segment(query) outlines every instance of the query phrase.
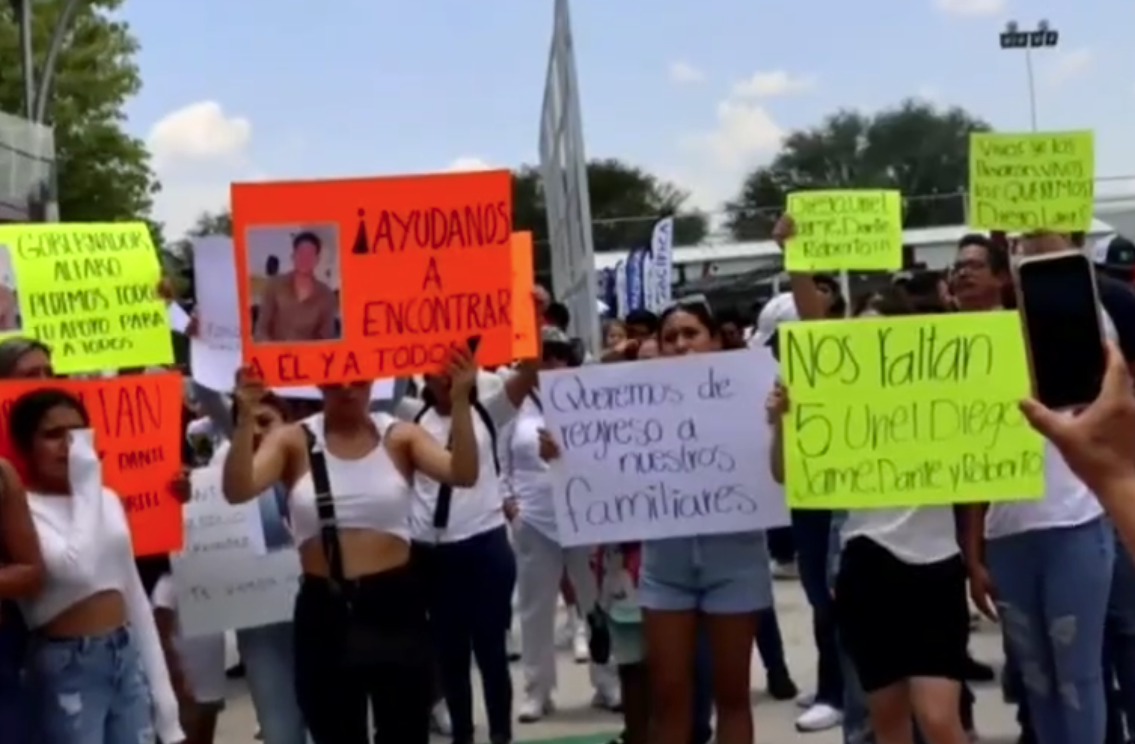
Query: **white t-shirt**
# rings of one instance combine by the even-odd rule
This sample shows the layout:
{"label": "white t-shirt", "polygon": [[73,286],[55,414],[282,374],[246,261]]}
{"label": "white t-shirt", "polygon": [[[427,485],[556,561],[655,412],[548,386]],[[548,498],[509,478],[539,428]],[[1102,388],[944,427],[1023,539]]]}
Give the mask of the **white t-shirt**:
{"label": "white t-shirt", "polygon": [[[177,628],[173,640],[177,655],[191,692],[197,702],[205,704],[224,702],[226,688],[225,637],[223,633],[189,637],[184,637]],[[176,613],[176,597],[174,585],[171,575],[167,574],[160,578],[151,595],[151,600],[155,608],[166,609]]]}
{"label": "white t-shirt", "polygon": [[[1044,495],[1040,500],[996,503],[990,505],[985,518],[985,535],[988,540],[1035,530],[1077,526],[1102,516],[1103,510],[1095,496],[1072,472],[1055,446],[1045,442]],[[1106,311],[1100,309],[1104,335],[1113,342],[1118,339],[1114,323]]]}
{"label": "white t-shirt", "polygon": [[502,485],[505,496],[516,498],[519,511],[518,518],[534,528],[547,537],[558,543],[559,539],[552,494],[553,490],[549,472],[549,465],[540,455],[539,430],[546,428],[544,416],[531,395],[521,406],[515,418],[501,433],[499,447],[502,470]]}
{"label": "white t-shirt", "polygon": [[[479,452],[479,479],[472,488],[454,488],[447,529],[439,530],[433,526],[440,484],[417,472],[414,477],[415,496],[411,518],[411,534],[413,539],[425,542],[458,542],[505,525],[500,477],[497,471],[493,437],[478,413],[473,411],[472,416]],[[478,400],[499,433],[517,414],[499,375],[480,373],[478,380]],[[418,420],[419,425],[443,445],[449,441],[450,417],[441,415],[432,407],[418,418],[425,405],[420,399],[402,398],[395,407],[395,415],[406,421]]]}
{"label": "white t-shirt", "polygon": [[851,510],[841,529],[841,540],[844,545],[854,537],[866,537],[886,549],[899,560],[908,564],[928,564],[946,560],[960,553],[953,508],[949,506],[927,506],[918,507]]}

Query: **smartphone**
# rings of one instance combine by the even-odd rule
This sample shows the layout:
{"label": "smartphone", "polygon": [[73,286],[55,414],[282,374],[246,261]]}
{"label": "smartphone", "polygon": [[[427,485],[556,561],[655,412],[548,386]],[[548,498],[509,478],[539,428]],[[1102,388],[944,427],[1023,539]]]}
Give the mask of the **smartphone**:
{"label": "smartphone", "polygon": [[467,338],[467,347],[471,355],[475,356],[481,340],[481,335],[475,335]]}
{"label": "smartphone", "polygon": [[1034,396],[1049,408],[1064,409],[1089,404],[1098,396],[1106,367],[1101,310],[1093,268],[1086,255],[1077,250],[1022,258],[1015,267],[1015,289],[1029,357]]}

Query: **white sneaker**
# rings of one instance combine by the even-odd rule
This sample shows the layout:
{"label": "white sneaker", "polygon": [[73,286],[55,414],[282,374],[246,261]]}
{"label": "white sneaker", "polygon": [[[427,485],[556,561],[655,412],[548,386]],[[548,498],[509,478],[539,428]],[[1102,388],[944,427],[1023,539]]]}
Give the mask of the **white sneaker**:
{"label": "white sneaker", "polygon": [[806,710],[797,718],[795,725],[797,731],[803,733],[823,731],[837,727],[842,723],[843,717],[842,711],[823,703],[816,703]]}
{"label": "white sneaker", "polygon": [[780,563],[773,561],[770,568],[773,580],[794,580],[799,578],[799,573],[797,565],[795,561],[785,564]]}
{"label": "white sneaker", "polygon": [[447,706],[444,701],[439,701],[433,708],[431,714],[431,731],[441,736],[452,736],[452,725]]}
{"label": "white sneaker", "polygon": [[805,709],[811,708],[815,702],[816,696],[814,692],[801,692],[795,699],[795,704],[798,708]]}
{"label": "white sneaker", "polygon": [[572,643],[574,660],[578,663],[587,663],[590,659],[590,655],[588,639],[588,630],[586,624],[582,622],[577,622]]}
{"label": "white sneaker", "polygon": [[518,717],[519,722],[524,723],[534,723],[539,721],[545,716],[554,712],[555,708],[553,701],[549,698],[526,697],[519,706]]}

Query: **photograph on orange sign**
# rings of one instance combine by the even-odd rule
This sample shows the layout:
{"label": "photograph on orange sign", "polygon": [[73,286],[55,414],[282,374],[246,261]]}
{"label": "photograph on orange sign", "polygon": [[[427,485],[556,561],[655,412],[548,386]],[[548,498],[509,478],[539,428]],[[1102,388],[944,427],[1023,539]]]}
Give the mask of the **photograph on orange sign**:
{"label": "photograph on orange sign", "polygon": [[248,295],[251,299],[248,309],[254,338],[258,343],[286,343],[337,340],[341,338],[342,324],[338,254],[338,226],[332,223],[314,226],[294,225],[254,226],[246,229]]}
{"label": "photograph on orange sign", "polygon": [[280,343],[249,316],[242,318],[243,360],[260,372],[270,386],[320,385],[369,380],[439,371],[454,345],[465,344],[472,335],[482,338],[477,360],[486,365],[507,363],[512,360],[511,175],[505,171],[309,182],[233,184],[232,195],[239,290],[246,308],[259,303],[254,279],[267,257],[257,252],[255,231],[269,225],[336,225],[338,238],[336,271],[340,313],[338,332],[329,338],[311,332],[308,342]]}

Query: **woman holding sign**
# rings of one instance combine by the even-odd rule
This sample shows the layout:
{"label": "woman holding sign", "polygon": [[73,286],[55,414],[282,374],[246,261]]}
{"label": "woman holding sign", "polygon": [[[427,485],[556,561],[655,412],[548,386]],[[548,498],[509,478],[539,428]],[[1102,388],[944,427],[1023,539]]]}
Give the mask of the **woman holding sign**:
{"label": "woman holding sign", "polygon": [[433,699],[432,666],[424,588],[410,564],[410,517],[413,479],[420,475],[451,486],[471,486],[479,477],[479,458],[471,411],[471,395],[477,372],[469,352],[456,349],[446,373],[451,385],[452,446],[449,451],[419,426],[369,412],[371,381],[322,387],[324,413],[267,432],[258,448],[254,446],[257,430],[255,415],[268,391],[247,369],[238,373],[235,395],[239,413],[223,468],[223,491],[229,503],[248,503],[279,482],[287,487],[291,518],[303,573],[295,610],[296,696],[315,744],[363,744],[368,741],[368,711],[373,714],[377,740],[411,744],[427,744]]}
{"label": "woman holding sign", "polygon": [[102,485],[99,457],[94,449],[89,416],[80,399],[60,390],[40,389],[17,398],[8,416],[9,437],[24,465],[29,501],[44,555],[47,575],[44,591],[21,604],[34,636],[28,672],[42,726],[44,744],[135,744],[158,735],[165,742],[176,744],[185,740],[178,719],[178,707],[149,601],[136,567],[126,515],[120,497]]}
{"label": "woman holding sign", "polygon": [[[710,646],[714,703],[717,711],[717,741],[721,744],[749,744],[754,740],[750,687],[750,659],[758,612],[772,605],[770,563],[764,531],[650,541],[643,545],[639,598],[643,610],[647,662],[653,690],[654,739],[659,744],[687,744],[692,725],[693,675],[698,624],[703,622]],[[658,335],[660,357],[721,351],[722,343],[718,325],[707,305],[701,303],[673,306],[661,315]]]}

